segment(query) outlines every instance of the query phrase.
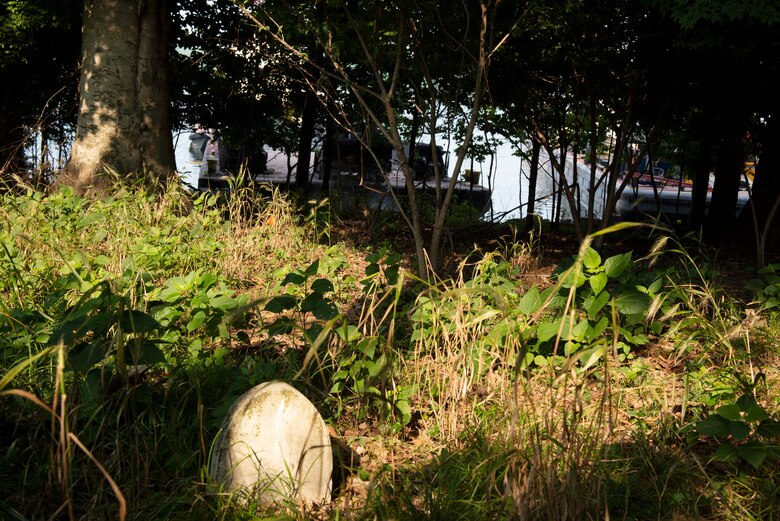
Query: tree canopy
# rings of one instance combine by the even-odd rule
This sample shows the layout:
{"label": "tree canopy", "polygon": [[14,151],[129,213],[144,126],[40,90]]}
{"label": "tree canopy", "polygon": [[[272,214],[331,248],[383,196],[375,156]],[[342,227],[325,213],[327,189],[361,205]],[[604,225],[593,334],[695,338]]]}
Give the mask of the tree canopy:
{"label": "tree canopy", "polygon": [[[771,153],[777,146],[778,36],[779,6],[769,1],[664,0],[583,2],[579,0],[528,2],[473,1],[445,8],[430,0],[399,0],[391,2],[269,2],[235,3],[228,0],[182,0],[165,8],[171,20],[172,39],[158,42],[172,58],[170,80],[164,74],[154,92],[170,91],[171,121],[159,123],[164,127],[198,123],[217,128],[237,147],[262,143],[307,157],[314,125],[370,136],[376,132],[404,158],[403,144],[417,139],[433,143],[441,133],[453,133],[468,152],[475,127],[504,135],[516,142],[536,141],[552,155],[555,150],[587,151],[592,165],[608,134],[615,137],[607,172],[592,170],[590,178],[559,182],[571,206],[577,191],[607,188],[608,203],[604,215],[590,214],[576,226],[581,237],[609,219],[611,208],[625,183],[621,176],[630,164],[626,151],[633,142],[651,159],[670,154],[697,186],[690,225],[704,225],[704,203],[710,171],[716,172],[712,205],[705,224],[713,236],[736,224],[735,202],[744,160],[758,156],[757,191],[751,210],[756,210],[755,226],[764,229],[780,189]],[[76,52],[82,2],[4,0],[2,4],[0,63],[4,76],[23,77],[28,81],[3,84],[2,140],[4,172],[22,168],[18,145],[36,128],[72,130],[75,114]],[[451,194],[438,190],[429,246],[435,247],[446,230],[446,216]],[[412,206],[406,219],[411,228],[422,225]],[[118,3],[89,1],[86,5],[117,10]],[[450,164],[459,170],[464,160],[456,154]]]}

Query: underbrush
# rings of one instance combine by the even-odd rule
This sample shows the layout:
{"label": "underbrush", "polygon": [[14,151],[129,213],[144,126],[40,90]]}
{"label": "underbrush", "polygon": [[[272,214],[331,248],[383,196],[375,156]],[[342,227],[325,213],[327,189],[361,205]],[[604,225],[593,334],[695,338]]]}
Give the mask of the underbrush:
{"label": "underbrush", "polygon": [[[331,244],[326,204],[301,212],[278,194],[264,196],[237,189],[228,196],[170,190],[159,196],[122,188],[109,200],[84,199],[68,193],[4,195],[0,207],[0,406],[0,517],[14,519],[256,519],[260,518],[525,519],[767,519],[777,515],[780,502],[778,356],[780,294],[774,265],[765,270],[747,287],[755,301],[746,304],[723,292],[714,260],[652,230],[653,241],[645,252],[625,252],[603,258],[587,241],[541,285],[533,271],[540,261],[536,244],[513,242],[465,257],[452,279],[422,282],[404,269],[402,254],[379,246],[364,252],[344,243]],[[208,458],[221,421],[233,401],[252,386],[272,379],[290,381],[317,405],[342,446],[332,502],[322,505],[281,504],[270,507],[238,502],[209,493]],[[603,233],[629,233],[633,228],[622,224]]]}

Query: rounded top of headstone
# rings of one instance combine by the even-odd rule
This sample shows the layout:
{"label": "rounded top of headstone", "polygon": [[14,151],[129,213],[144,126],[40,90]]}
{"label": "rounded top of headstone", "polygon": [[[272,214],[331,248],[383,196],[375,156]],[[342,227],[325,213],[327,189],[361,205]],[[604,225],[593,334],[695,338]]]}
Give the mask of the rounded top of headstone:
{"label": "rounded top of headstone", "polygon": [[320,502],[330,497],[333,462],[329,435],[325,423],[315,407],[303,394],[285,382],[274,381],[257,385],[239,397],[228,412],[212,450],[210,470],[211,479],[224,491],[229,491],[264,502],[301,498],[306,501]]}

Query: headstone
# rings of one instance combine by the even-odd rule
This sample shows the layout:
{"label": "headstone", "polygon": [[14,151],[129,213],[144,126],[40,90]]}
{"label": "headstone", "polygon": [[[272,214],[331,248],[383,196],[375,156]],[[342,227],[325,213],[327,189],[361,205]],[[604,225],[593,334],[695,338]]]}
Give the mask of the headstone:
{"label": "headstone", "polygon": [[322,418],[312,403],[292,386],[282,382],[269,382],[258,385],[238,398],[229,411],[212,450],[210,470],[211,479],[225,491],[233,491],[244,497],[268,503],[288,499],[301,499],[312,502],[320,502],[329,498],[331,492],[333,461],[329,434]]}

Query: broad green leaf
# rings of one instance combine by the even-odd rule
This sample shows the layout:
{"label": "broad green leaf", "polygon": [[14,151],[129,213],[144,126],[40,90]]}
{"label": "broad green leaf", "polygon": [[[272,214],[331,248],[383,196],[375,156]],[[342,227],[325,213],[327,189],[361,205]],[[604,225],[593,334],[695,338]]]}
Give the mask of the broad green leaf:
{"label": "broad green leaf", "polygon": [[340,338],[344,341],[349,342],[353,342],[359,339],[361,335],[360,330],[356,326],[352,325],[345,325],[335,329],[335,331]]}
{"label": "broad green leaf", "polygon": [[550,300],[546,308],[552,310],[562,308],[565,304],[567,300],[567,297],[559,292],[555,293],[550,299],[550,295],[558,289],[554,287],[548,287],[540,293],[540,298],[543,303],[548,297]]}
{"label": "broad green leaf", "polygon": [[373,358],[375,354],[377,345],[377,339],[372,337],[370,338],[364,338],[356,345],[356,349],[369,359]]}
{"label": "broad green leaf", "polygon": [[105,222],[106,220],[106,215],[102,213],[88,213],[82,217],[78,223],[76,227],[83,228],[92,225]]}
{"label": "broad green leaf", "polygon": [[529,317],[539,309],[543,301],[536,286],[532,286],[523,296],[518,304],[518,308],[521,313],[527,317]]}
{"label": "broad green leaf", "polygon": [[529,367],[534,361],[535,356],[534,354],[530,352],[526,352],[521,361],[520,362],[521,369],[525,369]]}
{"label": "broad green leaf", "polygon": [[201,289],[206,290],[212,287],[218,280],[218,276],[213,273],[204,273],[197,278],[200,280],[197,280],[198,285]]}
{"label": "broad green leaf", "polygon": [[146,333],[162,327],[159,322],[149,315],[139,310],[126,310],[121,313],[120,320],[120,325],[123,331],[130,333]]}
{"label": "broad green leaf", "polygon": [[769,415],[765,409],[759,405],[755,404],[747,409],[745,412],[744,420],[748,422],[759,422],[769,418]]}
{"label": "broad green leaf", "polygon": [[769,418],[760,422],[756,428],[756,432],[759,436],[768,437],[772,437],[780,435],[780,422],[777,421],[771,418]]}
{"label": "broad green leaf", "polygon": [[607,351],[607,347],[606,345],[583,350],[579,359],[582,364],[582,372],[588,369],[594,365],[599,362]]}
{"label": "broad green leaf", "polygon": [[397,285],[399,278],[399,272],[400,266],[396,265],[392,265],[385,269],[385,276],[389,285]]}
{"label": "broad green leaf", "polygon": [[646,313],[652,300],[649,296],[633,288],[627,290],[620,293],[615,300],[616,307],[621,314],[626,315],[633,315]]}
{"label": "broad green leaf", "polygon": [[333,302],[329,299],[325,298],[317,301],[312,310],[313,315],[320,320],[330,320],[338,315],[338,310]]}
{"label": "broad green leaf", "polygon": [[588,247],[584,253],[582,261],[585,268],[593,272],[599,268],[601,264],[601,258],[597,251],[592,248],[593,247]]}
{"label": "broad green leaf", "polygon": [[91,332],[98,334],[104,331],[108,324],[112,322],[114,317],[112,313],[107,311],[96,314],[92,317],[85,315],[78,314],[73,318],[65,321],[56,328],[49,339],[51,345],[62,343],[66,345],[72,344],[73,342]]}
{"label": "broad green leaf", "polygon": [[397,411],[401,416],[400,420],[402,424],[407,425],[411,420],[411,406],[407,400],[399,400],[395,402],[395,407]]}
{"label": "broad green leaf", "polygon": [[312,291],[323,293],[332,292],[334,291],[334,287],[331,281],[327,279],[321,278],[314,281],[311,286]]}
{"label": "broad green leaf", "polygon": [[230,294],[222,294],[210,299],[210,304],[211,306],[220,310],[226,312],[237,307],[239,301]]}
{"label": "broad green leaf", "polygon": [[608,292],[603,291],[595,295],[588,297],[583,303],[583,308],[591,319],[595,319],[597,315],[609,300],[610,296]]}
{"label": "broad green leaf", "polygon": [[115,318],[113,311],[109,310],[97,313],[89,317],[86,322],[82,325],[81,330],[83,333],[90,332],[94,335],[103,335],[114,322]]}
{"label": "broad green leaf", "polygon": [[725,437],[729,435],[730,431],[729,427],[730,421],[723,417],[717,414],[712,414],[697,424],[696,429],[701,435],[715,437]]}
{"label": "broad green leaf", "polygon": [[766,458],[768,454],[768,447],[762,444],[755,442],[749,442],[737,447],[737,451],[740,457],[756,469],[760,469],[759,468]]}
{"label": "broad green leaf", "polygon": [[557,320],[553,322],[547,322],[539,324],[537,328],[537,337],[540,342],[545,342],[549,340],[557,335],[560,328],[560,322],[561,321]]}
{"label": "broad green leaf", "polygon": [[323,330],[323,327],[321,323],[315,322],[309,327],[305,330],[305,336],[309,342],[314,342]]}
{"label": "broad green leaf", "polygon": [[605,331],[609,323],[609,322],[606,316],[602,316],[597,323],[591,326],[586,333],[586,337],[588,342],[592,342]]}
{"label": "broad green leaf", "polygon": [[580,287],[588,280],[587,276],[579,270],[576,271],[572,269],[562,274],[560,278],[562,287],[569,289],[573,286]]}
{"label": "broad green leaf", "polygon": [[548,364],[548,359],[545,357],[541,355],[536,355],[533,360],[535,364],[536,365],[540,367],[546,367]]}
{"label": "broad green leaf", "polygon": [[740,408],[738,404],[735,403],[722,406],[716,409],[716,413],[725,418],[729,420],[741,420],[741,412]]}
{"label": "broad green leaf", "polygon": [[295,307],[297,303],[297,301],[295,297],[291,295],[280,295],[271,299],[265,306],[264,310],[274,313],[279,313],[283,311],[291,309]]}
{"label": "broad green leaf", "polygon": [[85,372],[102,361],[109,353],[111,346],[111,342],[92,342],[79,344],[68,351],[66,367],[70,370]]}
{"label": "broad green leaf", "polygon": [[729,424],[729,430],[732,437],[737,440],[740,441],[744,440],[750,433],[750,428],[745,422],[732,420]]}
{"label": "broad green leaf", "polygon": [[739,455],[737,449],[732,444],[726,443],[719,446],[716,450],[713,456],[716,461],[727,462],[734,462],[738,459]]}
{"label": "broad green leaf", "polygon": [[485,337],[485,341],[490,345],[494,347],[503,346],[507,335],[509,331],[509,324],[507,319],[503,319],[495,324],[489,333]]}
{"label": "broad green leaf", "polygon": [[369,370],[369,375],[372,379],[378,376],[387,368],[387,361],[384,355],[382,355],[375,361],[370,361],[366,364]]}
{"label": "broad green leaf", "polygon": [[191,332],[197,329],[203,325],[207,318],[207,314],[203,311],[198,311],[193,317],[187,324],[186,327],[187,331]]}
{"label": "broad green leaf", "polygon": [[171,303],[176,301],[182,298],[184,293],[188,291],[189,287],[185,279],[181,277],[173,277],[166,282],[166,287],[161,291],[158,298],[163,301]]}
{"label": "broad green leaf", "polygon": [[273,336],[279,334],[286,334],[290,333],[293,329],[294,325],[293,321],[285,317],[281,317],[277,319],[267,327],[268,335]]}
{"label": "broad green leaf", "polygon": [[606,286],[608,279],[607,275],[604,273],[600,273],[590,276],[589,283],[594,293],[598,295]]}
{"label": "broad green leaf", "polygon": [[318,293],[311,293],[305,297],[301,303],[300,307],[300,311],[305,313],[313,311],[320,301],[324,300],[322,294]]}
{"label": "broad green leaf", "polygon": [[305,277],[316,275],[319,269],[319,265],[320,263],[319,259],[317,259],[308,266],[304,272]]}
{"label": "broad green leaf", "polygon": [[134,365],[154,365],[159,363],[166,364],[167,360],[163,352],[159,347],[156,342],[146,339],[133,342],[130,346],[131,357]]}
{"label": "broad green leaf", "polygon": [[566,356],[570,356],[576,352],[581,346],[582,345],[576,342],[568,341],[564,344],[564,353]]}
{"label": "broad green leaf", "polygon": [[749,409],[757,405],[755,398],[751,394],[745,393],[740,396],[736,401],[736,403],[741,411],[745,412]]}
{"label": "broad green leaf", "polygon": [[619,278],[631,265],[631,259],[632,253],[628,253],[616,255],[607,259],[604,263],[604,272],[611,278]]}
{"label": "broad green leaf", "polygon": [[297,286],[301,285],[305,282],[306,278],[305,276],[297,272],[292,272],[287,274],[280,284],[283,286],[289,284],[293,284]]}
{"label": "broad green leaf", "polygon": [[663,279],[659,278],[653,281],[648,288],[647,291],[649,294],[654,295],[656,294],[662,289],[663,285]]}
{"label": "broad green leaf", "polygon": [[583,318],[573,329],[572,334],[572,338],[580,342],[584,339],[588,330],[589,324],[587,320]]}

